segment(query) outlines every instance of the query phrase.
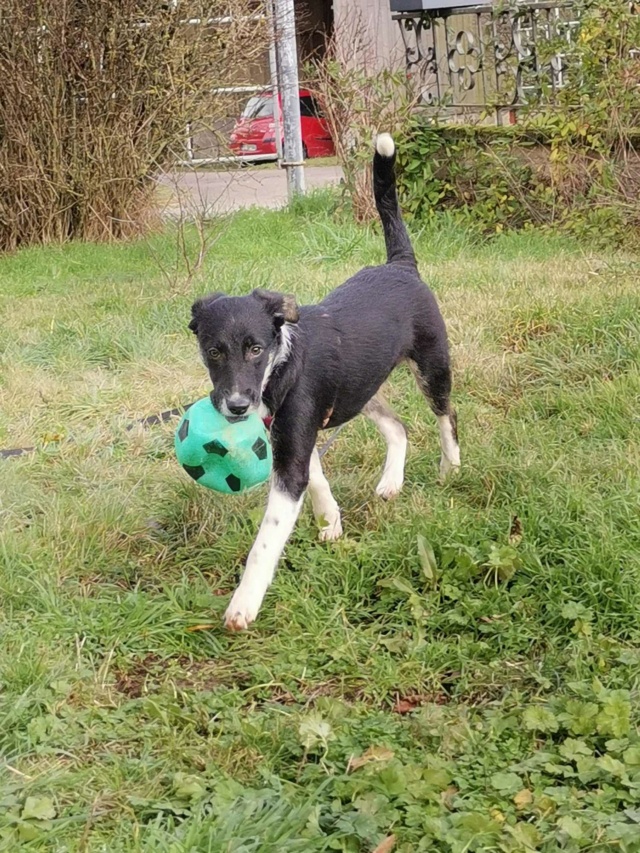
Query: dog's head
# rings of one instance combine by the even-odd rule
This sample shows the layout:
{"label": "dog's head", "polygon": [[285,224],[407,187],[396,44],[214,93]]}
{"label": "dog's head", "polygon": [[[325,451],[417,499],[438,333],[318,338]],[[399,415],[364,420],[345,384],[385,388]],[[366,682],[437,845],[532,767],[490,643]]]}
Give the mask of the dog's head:
{"label": "dog's head", "polygon": [[189,327],[197,336],[202,356],[214,387],[211,397],[216,408],[230,420],[243,418],[258,409],[266,382],[273,367],[286,356],[286,344],[283,325],[297,323],[299,314],[296,302],[293,297],[257,288],[247,297],[229,297],[222,294],[212,294],[195,302],[192,307],[192,318]]}

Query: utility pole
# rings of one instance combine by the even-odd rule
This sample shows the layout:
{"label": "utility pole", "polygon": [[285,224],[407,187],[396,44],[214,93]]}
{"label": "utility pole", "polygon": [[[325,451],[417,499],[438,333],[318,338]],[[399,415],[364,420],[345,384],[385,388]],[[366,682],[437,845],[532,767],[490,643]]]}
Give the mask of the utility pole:
{"label": "utility pole", "polygon": [[299,94],[298,65],[294,5],[294,0],[274,0],[276,45],[279,68],[278,79],[282,103],[284,142],[284,164],[287,174],[288,199],[292,200],[294,196],[305,192]]}
{"label": "utility pole", "polygon": [[275,143],[278,165],[281,166],[283,159],[283,142],[281,124],[281,116],[279,106],[279,95],[280,89],[278,75],[277,38],[273,5],[272,0],[268,0],[266,4],[267,12],[267,17],[269,24],[269,61],[271,90],[273,105],[274,129]]}

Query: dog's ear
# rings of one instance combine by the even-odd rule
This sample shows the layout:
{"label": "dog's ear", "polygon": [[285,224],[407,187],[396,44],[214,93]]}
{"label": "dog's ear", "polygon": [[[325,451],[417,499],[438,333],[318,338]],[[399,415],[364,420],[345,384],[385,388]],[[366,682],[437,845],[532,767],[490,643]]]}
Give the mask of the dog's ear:
{"label": "dog's ear", "polygon": [[198,323],[201,318],[204,309],[217,300],[226,294],[221,293],[213,293],[202,298],[193,303],[191,310],[192,318],[188,326],[191,331],[196,335],[198,331]]}
{"label": "dog's ear", "polygon": [[252,292],[252,296],[262,302],[266,309],[273,315],[276,325],[280,326],[284,323],[297,323],[299,319],[299,309],[296,301],[294,295],[285,295],[272,291],[261,289],[256,289]]}

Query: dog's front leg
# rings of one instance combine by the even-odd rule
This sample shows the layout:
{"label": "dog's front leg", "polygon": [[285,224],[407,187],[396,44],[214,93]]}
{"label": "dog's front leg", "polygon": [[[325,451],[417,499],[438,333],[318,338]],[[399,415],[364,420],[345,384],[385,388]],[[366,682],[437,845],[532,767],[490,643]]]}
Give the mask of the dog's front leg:
{"label": "dog's front leg", "polygon": [[[266,510],[256,539],[248,557],[246,567],[239,585],[233,595],[225,615],[225,626],[232,630],[244,630],[255,620],[267,590],[273,579],[278,561],[297,520],[309,480],[310,458],[315,445],[316,430],[312,425],[313,419],[302,417],[293,402],[278,413],[272,427],[272,438],[274,461],[274,470]],[[299,424],[303,424],[307,427],[301,430]]]}
{"label": "dog's front leg", "polygon": [[290,494],[278,477],[274,476],[270,490],[266,511],[256,539],[247,559],[246,567],[240,583],[233,596],[225,614],[225,626],[231,630],[242,630],[247,628],[256,618],[267,590],[273,579],[278,561],[298,517],[303,500],[303,494],[296,498]]}

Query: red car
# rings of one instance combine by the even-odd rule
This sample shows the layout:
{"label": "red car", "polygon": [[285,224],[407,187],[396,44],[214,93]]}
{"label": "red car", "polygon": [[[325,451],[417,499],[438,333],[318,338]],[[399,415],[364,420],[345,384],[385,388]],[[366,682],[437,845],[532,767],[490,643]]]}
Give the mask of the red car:
{"label": "red car", "polygon": [[[230,148],[234,154],[251,159],[251,155],[276,155],[274,111],[274,99],[270,91],[265,91],[249,99],[240,117],[236,122],[230,138]],[[309,158],[334,155],[335,151],[327,123],[322,114],[317,102],[307,89],[299,89],[301,125],[304,158]],[[280,128],[282,133],[282,117],[280,96],[278,96],[278,103],[280,122]]]}

